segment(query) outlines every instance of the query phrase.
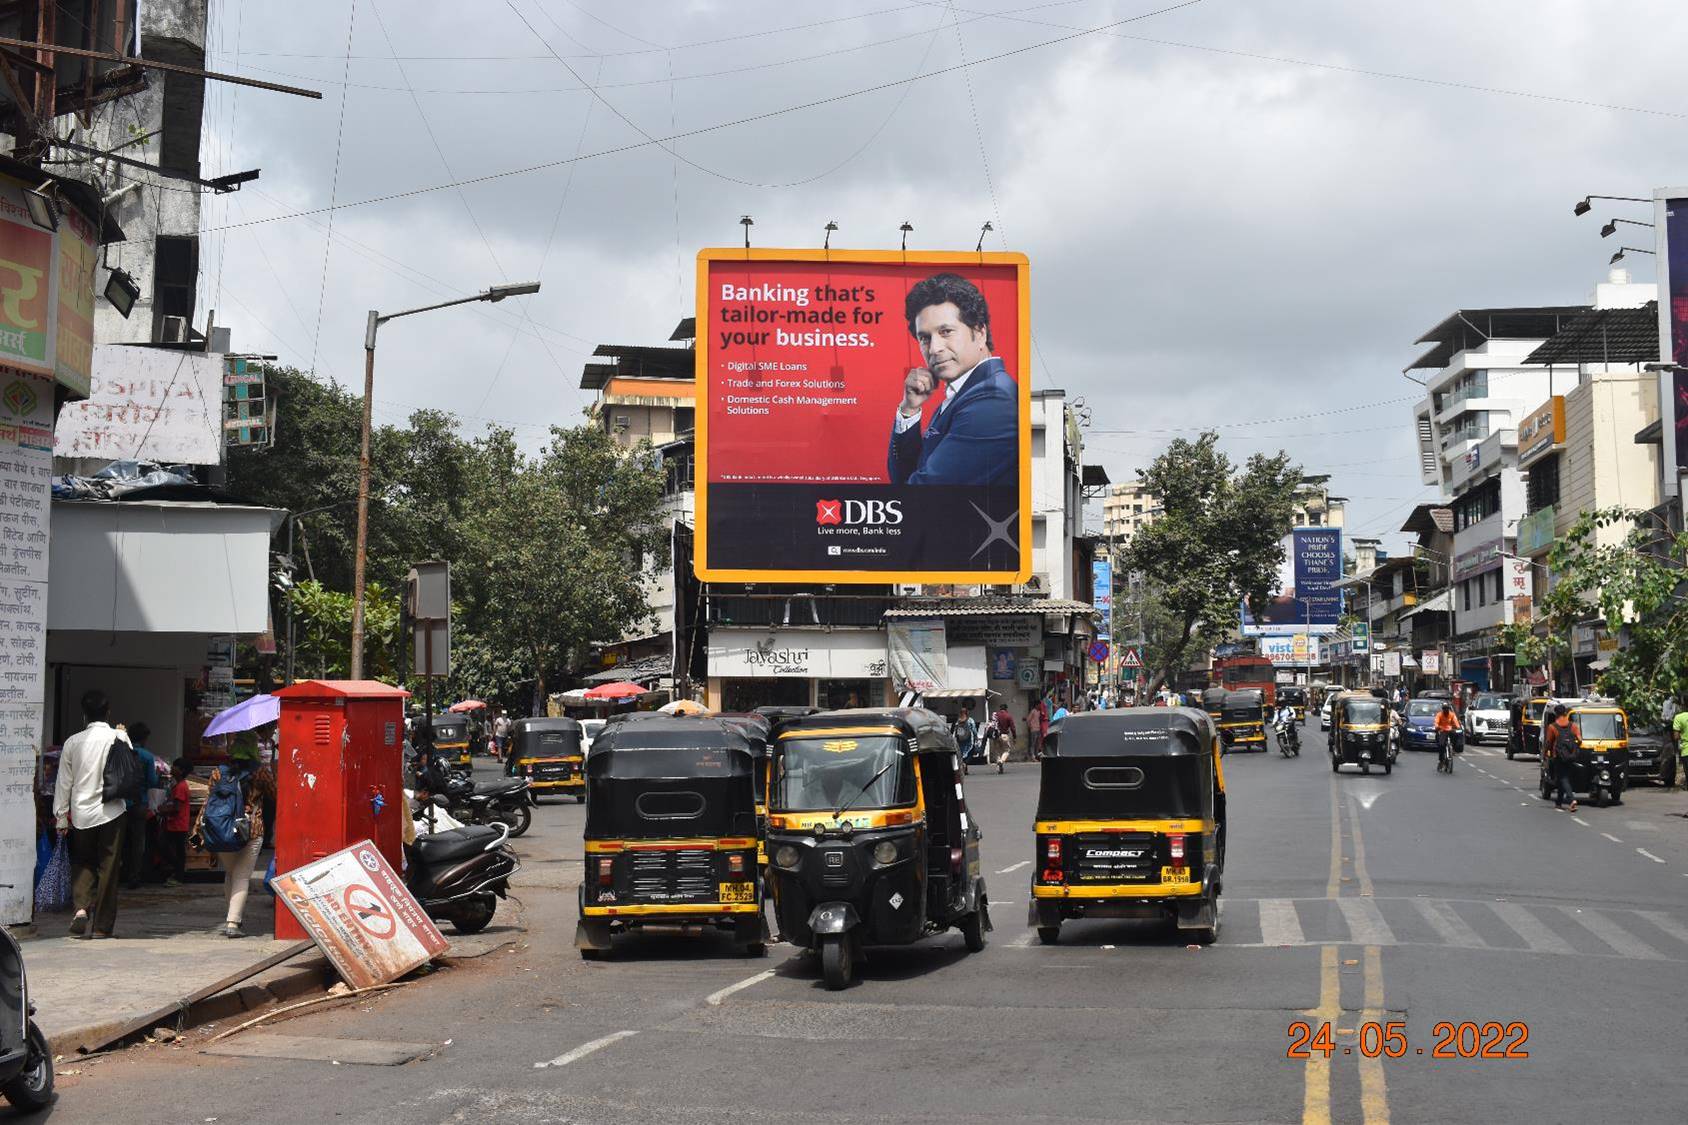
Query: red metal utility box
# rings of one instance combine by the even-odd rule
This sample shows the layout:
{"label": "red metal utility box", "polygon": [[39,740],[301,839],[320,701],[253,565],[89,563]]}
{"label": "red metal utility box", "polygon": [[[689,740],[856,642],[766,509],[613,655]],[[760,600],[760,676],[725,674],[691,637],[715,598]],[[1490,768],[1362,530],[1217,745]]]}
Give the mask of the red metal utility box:
{"label": "red metal utility box", "polygon": [[[408,814],[403,792],[403,709],[409,692],[375,681],[302,681],[274,692],[280,701],[276,759],[277,807],[275,834],[275,870],[283,873],[369,838],[397,871],[403,869],[401,818]],[[279,939],[299,939],[307,936],[283,903],[276,901],[275,936]]]}

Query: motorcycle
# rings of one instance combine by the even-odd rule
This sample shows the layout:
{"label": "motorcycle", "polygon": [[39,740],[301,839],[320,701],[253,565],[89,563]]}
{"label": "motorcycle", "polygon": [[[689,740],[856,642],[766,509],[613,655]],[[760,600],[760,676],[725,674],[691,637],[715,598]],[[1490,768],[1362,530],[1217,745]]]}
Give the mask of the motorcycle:
{"label": "motorcycle", "polygon": [[[35,1008],[29,999],[20,946],[7,930],[0,928],[0,1094],[17,1109],[26,1113],[44,1109],[54,1101],[54,1072],[51,1052],[45,1036],[32,1018]],[[10,884],[0,884],[11,890]]]}
{"label": "motorcycle", "polygon": [[444,770],[443,783],[436,786],[427,782],[438,775],[429,769],[418,782],[432,794],[445,798],[447,811],[455,818],[467,824],[479,825],[502,824],[508,826],[509,835],[514,838],[524,835],[532,823],[532,799],[529,780],[525,778],[505,778],[483,782],[474,781],[467,772]]}
{"label": "motorcycle", "polygon": [[1291,719],[1280,719],[1275,722],[1274,729],[1275,736],[1282,756],[1286,758],[1294,756],[1298,757],[1300,752],[1299,732],[1297,726]]}
{"label": "motorcycle", "polygon": [[[493,920],[498,899],[508,897],[509,879],[520,867],[515,853],[505,842],[512,833],[508,825],[500,823],[489,825],[470,825],[417,835],[415,842],[406,846],[407,865],[404,882],[432,920],[450,922],[457,933],[468,935],[481,931]],[[429,798],[438,807],[446,807],[444,797]]]}

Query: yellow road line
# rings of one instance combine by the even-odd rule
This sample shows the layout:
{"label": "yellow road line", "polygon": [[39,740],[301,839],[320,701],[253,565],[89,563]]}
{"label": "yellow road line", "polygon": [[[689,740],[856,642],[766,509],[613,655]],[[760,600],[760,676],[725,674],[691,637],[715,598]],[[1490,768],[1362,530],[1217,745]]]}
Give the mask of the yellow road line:
{"label": "yellow road line", "polygon": [[[1331,1061],[1322,1051],[1312,1050],[1304,1065],[1303,1125],[1329,1125],[1331,1118]],[[1322,1023],[1334,1023],[1340,1013],[1340,985],[1337,947],[1328,945],[1321,948],[1320,981],[1320,996],[1318,1006],[1303,1013],[1316,1032]]]}
{"label": "yellow road line", "polygon": [[1338,898],[1340,885],[1342,856],[1341,837],[1341,813],[1337,786],[1334,779],[1331,784],[1331,857],[1326,892],[1326,897],[1331,899]]}
{"label": "yellow road line", "polygon": [[[1363,1119],[1366,1125],[1389,1125],[1390,1119],[1382,1056],[1369,1058],[1362,1053],[1358,1059]],[[1365,947],[1364,960],[1364,1008],[1361,1021],[1382,1024],[1385,1014],[1380,947],[1374,945]]]}
{"label": "yellow road line", "polygon": [[1349,816],[1354,853],[1354,867],[1361,897],[1373,897],[1373,885],[1366,867],[1366,855],[1360,825],[1360,819],[1351,803],[1349,812]]}

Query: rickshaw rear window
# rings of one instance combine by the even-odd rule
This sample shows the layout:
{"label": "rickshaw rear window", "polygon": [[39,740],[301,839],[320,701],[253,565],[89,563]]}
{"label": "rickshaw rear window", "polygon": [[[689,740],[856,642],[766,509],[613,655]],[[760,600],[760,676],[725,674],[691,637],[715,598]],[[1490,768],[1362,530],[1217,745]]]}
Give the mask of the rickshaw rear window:
{"label": "rickshaw rear window", "polygon": [[844,738],[809,738],[781,741],[777,754],[770,807],[784,811],[835,810],[847,804],[854,809],[891,808],[915,803],[914,755],[907,753],[902,739],[893,735],[860,735]]}
{"label": "rickshaw rear window", "polygon": [[1620,740],[1627,737],[1626,725],[1621,714],[1610,712],[1576,712],[1571,715],[1572,720],[1579,728],[1585,741],[1594,740],[1601,741]]}
{"label": "rickshaw rear window", "polygon": [[1083,777],[1085,787],[1093,789],[1137,789],[1144,783],[1143,770],[1134,767],[1098,766],[1086,770]]}
{"label": "rickshaw rear window", "polygon": [[[728,777],[735,773],[735,757],[727,748],[656,748],[622,751],[612,754],[605,776],[623,779],[666,779],[700,777]],[[749,765],[747,760],[742,767],[748,771]]]}
{"label": "rickshaw rear window", "polygon": [[538,740],[541,745],[566,745],[572,743],[574,739],[573,732],[553,731],[539,732]]}
{"label": "rickshaw rear window", "polygon": [[1117,760],[1104,765],[1092,760],[1044,758],[1036,817],[1040,820],[1086,819],[1113,820],[1148,818],[1205,818],[1213,813],[1213,767],[1211,757],[1190,755],[1143,760],[1142,766],[1125,765]]}
{"label": "rickshaw rear window", "polygon": [[635,807],[640,816],[648,820],[665,820],[694,819],[702,815],[706,807],[705,799],[700,793],[686,791],[657,791],[640,794],[635,800]]}

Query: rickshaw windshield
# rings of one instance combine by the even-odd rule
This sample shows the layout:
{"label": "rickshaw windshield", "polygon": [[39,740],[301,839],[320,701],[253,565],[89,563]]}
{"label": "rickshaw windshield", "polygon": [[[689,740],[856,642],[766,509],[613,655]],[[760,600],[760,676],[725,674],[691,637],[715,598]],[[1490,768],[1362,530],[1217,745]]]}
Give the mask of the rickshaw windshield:
{"label": "rickshaw windshield", "polygon": [[1572,721],[1576,723],[1580,730],[1584,741],[1613,741],[1628,738],[1624,717],[1620,714],[1609,712],[1578,712],[1571,715]]}
{"label": "rickshaw windshield", "polygon": [[1344,722],[1353,725],[1378,724],[1385,722],[1383,702],[1376,700],[1353,700],[1344,704]]}
{"label": "rickshaw windshield", "polygon": [[907,752],[903,740],[895,735],[867,735],[837,738],[811,738],[784,740],[779,744],[770,808],[781,811],[832,811],[847,805],[853,808],[887,808],[914,804],[915,794],[913,755]]}

